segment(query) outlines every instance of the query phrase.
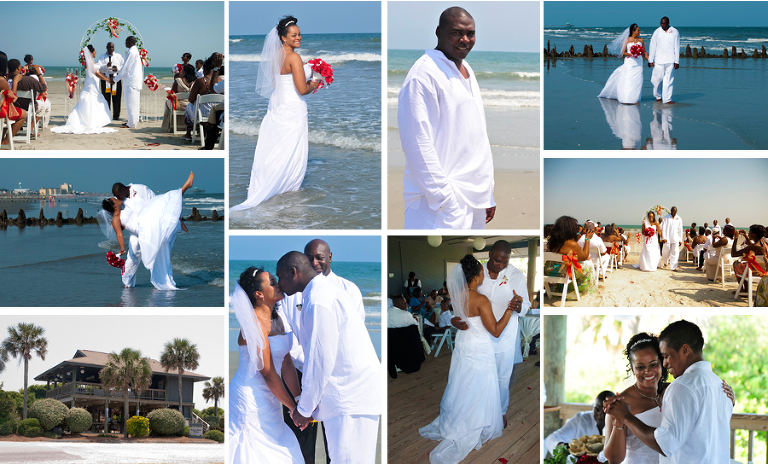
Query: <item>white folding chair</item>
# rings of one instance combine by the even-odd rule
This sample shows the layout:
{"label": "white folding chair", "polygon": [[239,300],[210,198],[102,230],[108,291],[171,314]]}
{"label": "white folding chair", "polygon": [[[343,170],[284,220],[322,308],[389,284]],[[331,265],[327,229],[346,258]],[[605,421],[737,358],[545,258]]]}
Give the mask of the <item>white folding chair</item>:
{"label": "white folding chair", "polygon": [[[9,136],[12,134],[12,124],[7,114],[4,118],[0,119],[0,142],[4,137],[4,132],[8,131]],[[0,148],[9,148],[10,150],[14,150],[13,137],[9,137],[9,143],[10,144],[6,144],[0,145]],[[0,96],[0,104],[2,104],[4,97],[1,93]]]}
{"label": "white folding chair", "polygon": [[17,134],[14,138],[15,141],[22,142],[27,144],[31,144],[31,136],[33,129],[36,139],[38,134],[37,128],[37,124],[35,121],[35,111],[34,107],[35,95],[34,91],[30,90],[31,91],[18,91],[16,94],[18,98],[26,98],[31,99],[27,109],[27,118],[26,123],[22,129],[24,131],[22,135]]}
{"label": "white folding chair", "polygon": [[[580,297],[577,284],[575,279],[575,270],[573,264],[570,267],[571,274],[574,278],[570,278],[567,271],[564,277],[543,276],[543,282],[545,291],[550,297],[561,296],[561,302],[560,306],[564,307],[568,290],[568,286],[572,283],[575,292],[577,301],[580,300]],[[562,254],[549,252],[543,252],[543,261],[549,261],[563,263]],[[563,284],[563,291],[559,293],[554,292],[550,289],[549,284]]]}
{"label": "white folding chair", "polygon": [[719,273],[721,276],[721,280],[723,289],[725,287],[726,275],[725,276],[726,267],[730,267],[729,276],[733,273],[733,262],[731,257],[731,253],[732,247],[720,247],[718,250],[718,260],[717,267],[715,273],[715,283]]}
{"label": "white folding chair", "polygon": [[606,266],[602,260],[602,256],[598,247],[590,242],[589,251],[590,255],[594,258],[597,257],[592,262],[595,266],[597,272],[594,276],[594,280],[596,287],[599,287],[599,276],[603,276],[604,279],[607,279],[606,270]]}
{"label": "white folding chair", "polygon": [[[177,128],[177,116],[181,116],[184,117],[186,111],[181,109],[173,110],[171,106],[171,113],[173,120],[173,134],[182,134],[186,132],[186,128],[184,126],[183,131],[179,132]],[[180,93],[176,93],[177,100],[188,99],[189,97],[189,92],[184,92]]]}
{"label": "white folding chair", "polygon": [[437,350],[435,352],[434,357],[437,357],[442,347],[447,340],[448,346],[452,352],[453,350],[453,345],[452,328],[448,327],[442,334],[433,334],[432,337],[433,339],[432,344],[430,347],[433,351],[437,346]]}
{"label": "white folding chair", "polygon": [[[750,268],[748,264],[738,284],[737,291],[733,299],[736,300],[740,297],[746,295],[748,299],[748,307],[754,307],[753,284],[758,285],[763,277],[753,275],[751,268]],[[765,256],[761,255],[756,257],[756,259],[764,264],[766,263]],[[742,290],[740,292],[739,289],[743,289],[746,285],[747,291]]]}
{"label": "white folding chair", "polygon": [[[612,254],[611,251],[616,243],[613,242],[609,242],[605,244],[609,251],[609,261],[607,271],[612,273],[614,268],[618,269],[617,255]],[[619,253],[621,253],[621,247],[616,246]]]}
{"label": "white folding chair", "polygon": [[[192,133],[192,144],[195,144],[196,140],[196,130],[199,124],[208,120],[203,118],[202,113],[199,106],[202,104],[211,102],[218,103],[224,102],[225,96],[221,94],[208,94],[204,95],[198,95],[196,99],[195,104]],[[205,147],[205,139],[203,127],[200,127],[200,137],[201,147]]]}

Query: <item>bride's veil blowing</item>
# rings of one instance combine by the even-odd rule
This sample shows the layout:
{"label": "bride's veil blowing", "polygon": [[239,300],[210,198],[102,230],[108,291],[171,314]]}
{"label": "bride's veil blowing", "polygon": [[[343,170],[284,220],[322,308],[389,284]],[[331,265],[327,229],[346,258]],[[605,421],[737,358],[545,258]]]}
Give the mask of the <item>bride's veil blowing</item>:
{"label": "bride's veil blowing", "polygon": [[270,99],[273,94],[279,97],[281,95],[280,88],[282,84],[280,78],[282,65],[286,57],[286,53],[284,49],[276,27],[274,27],[266,36],[261,55],[256,84],[256,92],[264,98]]}
{"label": "bride's veil blowing", "polygon": [[[258,318],[247,294],[238,283],[235,288],[230,300],[230,304],[240,325],[242,334],[247,343],[247,348],[249,356],[249,368],[247,371],[247,379],[254,377],[264,366],[262,355],[262,351],[266,345]],[[254,274],[258,271],[254,269]]]}
{"label": "bride's veil blowing", "polygon": [[455,315],[461,318],[463,321],[468,323],[467,309],[468,301],[468,294],[466,278],[461,264],[456,264],[449,274],[447,281],[447,287],[451,298],[451,302]]}
{"label": "bride's veil blowing", "polygon": [[616,55],[622,57],[623,52],[624,48],[624,44],[628,41],[629,33],[629,27],[627,27],[622,33],[607,46],[608,50],[611,54]]}

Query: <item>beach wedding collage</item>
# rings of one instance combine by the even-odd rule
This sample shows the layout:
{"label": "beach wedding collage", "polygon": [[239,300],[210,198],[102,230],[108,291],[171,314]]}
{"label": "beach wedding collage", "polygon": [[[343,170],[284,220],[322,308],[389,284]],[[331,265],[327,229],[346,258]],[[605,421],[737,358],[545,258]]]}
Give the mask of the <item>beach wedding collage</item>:
{"label": "beach wedding collage", "polygon": [[301,0],[3,0],[0,4],[0,98],[0,464],[764,464],[768,464],[768,282],[768,0],[333,0],[320,3]]}

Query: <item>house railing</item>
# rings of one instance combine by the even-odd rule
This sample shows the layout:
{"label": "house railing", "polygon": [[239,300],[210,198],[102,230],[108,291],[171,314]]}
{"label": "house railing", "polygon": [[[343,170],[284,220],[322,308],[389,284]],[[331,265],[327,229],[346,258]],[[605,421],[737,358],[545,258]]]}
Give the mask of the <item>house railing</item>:
{"label": "house railing", "polygon": [[194,423],[202,423],[203,427],[203,431],[204,433],[208,431],[210,429],[210,425],[199,416],[193,411],[191,414],[191,418]]}
{"label": "house railing", "polygon": [[[122,398],[123,394],[122,389],[107,389],[103,384],[84,382],[70,382],[47,391],[46,397],[56,399],[73,395],[80,396],[92,396]],[[161,401],[166,399],[166,393],[164,389],[145,389],[139,397],[134,391],[129,392],[129,399],[152,400],[159,400]]]}
{"label": "house railing", "polygon": [[[730,459],[735,458],[736,452],[736,430],[744,430],[748,431],[747,458],[748,463],[753,463],[754,455],[754,446],[755,432],[768,431],[768,415],[763,414],[741,413],[733,413],[730,422]],[[589,404],[573,403],[564,403],[559,405],[559,417],[564,421],[571,418],[577,413],[583,411],[589,411],[593,409],[593,405]],[[766,463],[768,463],[768,434],[766,440],[767,449],[766,458]]]}

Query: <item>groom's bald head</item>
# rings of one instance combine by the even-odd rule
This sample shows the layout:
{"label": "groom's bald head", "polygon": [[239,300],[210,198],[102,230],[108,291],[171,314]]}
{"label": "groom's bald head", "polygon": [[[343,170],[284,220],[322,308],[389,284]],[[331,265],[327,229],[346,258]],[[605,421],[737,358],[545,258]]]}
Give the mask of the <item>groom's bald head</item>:
{"label": "groom's bald head", "polygon": [[281,257],[276,266],[276,274],[279,280],[279,285],[282,291],[288,295],[292,295],[298,292],[303,292],[307,284],[318,274],[313,268],[309,260],[303,253],[296,251],[291,251]]}
{"label": "groom's bald head", "polygon": [[126,38],[125,45],[129,48],[135,46],[137,42],[136,38],[133,36],[129,36]]}
{"label": "groom's bald head", "polygon": [[113,195],[119,199],[124,200],[128,196],[129,192],[129,188],[123,184],[118,182],[118,183],[113,184],[112,191]]}

